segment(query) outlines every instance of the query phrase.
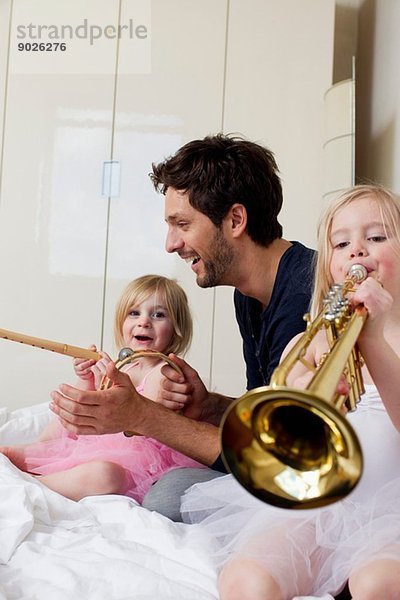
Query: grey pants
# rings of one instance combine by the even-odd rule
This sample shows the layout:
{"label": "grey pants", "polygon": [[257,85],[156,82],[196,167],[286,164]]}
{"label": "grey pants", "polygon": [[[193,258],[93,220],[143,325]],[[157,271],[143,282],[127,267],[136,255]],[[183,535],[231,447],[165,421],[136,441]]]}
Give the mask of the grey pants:
{"label": "grey pants", "polygon": [[187,489],[196,483],[205,482],[225,474],[208,468],[179,468],[168,472],[158,481],[153,485],[145,496],[143,500],[142,506],[152,511],[155,511],[177,522],[181,522],[182,520],[180,511],[181,497]]}

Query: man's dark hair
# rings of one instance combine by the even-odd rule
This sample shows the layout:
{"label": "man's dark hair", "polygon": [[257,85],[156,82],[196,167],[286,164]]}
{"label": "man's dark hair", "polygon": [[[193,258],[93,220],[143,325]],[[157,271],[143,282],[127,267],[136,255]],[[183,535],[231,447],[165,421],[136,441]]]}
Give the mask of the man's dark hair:
{"label": "man's dark hair", "polygon": [[153,164],[150,176],[155,188],[165,194],[169,187],[187,193],[191,205],[197,210],[208,216],[215,226],[220,228],[223,220],[232,205],[236,203],[243,204],[247,211],[247,233],[254,242],[266,247],[274,240],[282,237],[282,228],[277,218],[282,206],[282,189],[277,165],[273,153],[265,147],[242,138],[221,134],[189,142],[179,149],[173,156],[158,164]]}

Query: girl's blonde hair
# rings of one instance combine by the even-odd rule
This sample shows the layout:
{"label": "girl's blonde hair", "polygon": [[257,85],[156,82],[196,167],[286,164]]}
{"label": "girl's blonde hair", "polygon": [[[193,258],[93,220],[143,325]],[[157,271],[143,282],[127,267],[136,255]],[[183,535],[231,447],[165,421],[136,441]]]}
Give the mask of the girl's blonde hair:
{"label": "girl's blonde hair", "polygon": [[138,278],[130,282],[123,291],[117,304],[114,321],[114,335],[116,344],[119,349],[124,346],[122,331],[123,324],[132,307],[137,306],[154,293],[157,297],[157,302],[164,302],[167,309],[173,325],[174,333],[167,348],[162,352],[167,355],[172,352],[178,354],[184,354],[190,346],[193,329],[192,319],[186,294],[179,284],[174,280],[163,276],[150,274]]}
{"label": "girl's blonde hair", "polygon": [[332,253],[330,238],[333,219],[337,211],[354,201],[365,198],[376,201],[379,207],[383,224],[388,228],[389,238],[395,241],[394,249],[400,254],[400,198],[389,189],[377,184],[354,185],[342,193],[326,208],[320,219],[318,227],[318,252],[315,269],[314,289],[311,307],[311,315],[313,319],[322,309],[322,302],[333,282],[330,273],[330,264]]}

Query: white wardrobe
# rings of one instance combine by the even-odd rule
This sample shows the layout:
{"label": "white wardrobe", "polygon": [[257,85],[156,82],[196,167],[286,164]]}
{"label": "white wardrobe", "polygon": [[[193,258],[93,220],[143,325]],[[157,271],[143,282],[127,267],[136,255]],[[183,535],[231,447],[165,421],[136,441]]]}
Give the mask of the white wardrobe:
{"label": "white wardrobe", "polygon": [[[313,245],[323,189],[324,94],[331,84],[334,25],[334,0],[65,0],[0,0],[0,328],[85,347],[94,343],[113,355],[112,320],[117,299],[126,282],[144,273],[159,273],[176,278],[188,293],[195,321],[194,341],[188,359],[212,389],[236,396],[245,391],[245,373],[239,336],[232,308],[232,288],[199,289],[188,264],[165,252],[164,199],[153,190],[148,174],[152,164],[171,154],[185,142],[221,131],[240,134],[267,145],[276,153],[285,193],[285,206],[281,216],[286,238]],[[70,358],[0,339],[1,406],[15,408],[47,400],[59,383],[75,380]],[[132,24],[146,26],[147,36],[134,40],[125,35],[95,39],[67,39],[64,53],[18,50],[18,43],[41,41],[16,37],[30,25],[70,25],[72,33],[86,24],[103,28]],[[111,183],[106,174],[111,168],[114,175]]]}

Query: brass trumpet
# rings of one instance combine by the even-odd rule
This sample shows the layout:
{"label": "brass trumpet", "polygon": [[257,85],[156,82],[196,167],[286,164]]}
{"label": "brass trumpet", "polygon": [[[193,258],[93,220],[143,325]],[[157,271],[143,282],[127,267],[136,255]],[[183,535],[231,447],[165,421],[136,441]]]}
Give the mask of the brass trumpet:
{"label": "brass trumpet", "polygon": [[[223,460],[236,479],[251,493],[261,500],[279,507],[300,509],[320,507],[334,502],[346,496],[357,484],[362,474],[363,462],[362,452],[356,433],[339,409],[345,401],[348,409],[353,410],[364,390],[361,372],[362,361],[356,343],[367,316],[367,310],[362,306],[352,309],[346,295],[354,289],[354,284],[367,278],[367,270],[361,265],[353,265],[344,283],[332,286],[324,301],[323,309],[313,322],[306,314],[307,329],[273,373],[269,386],[256,388],[243,395],[226,411],[221,424],[221,439]],[[330,349],[316,368],[303,358],[310,343],[320,329],[326,329]],[[287,376],[298,361],[315,372],[306,390],[286,386]],[[343,372],[351,389],[348,398],[336,394],[336,387]]]}

